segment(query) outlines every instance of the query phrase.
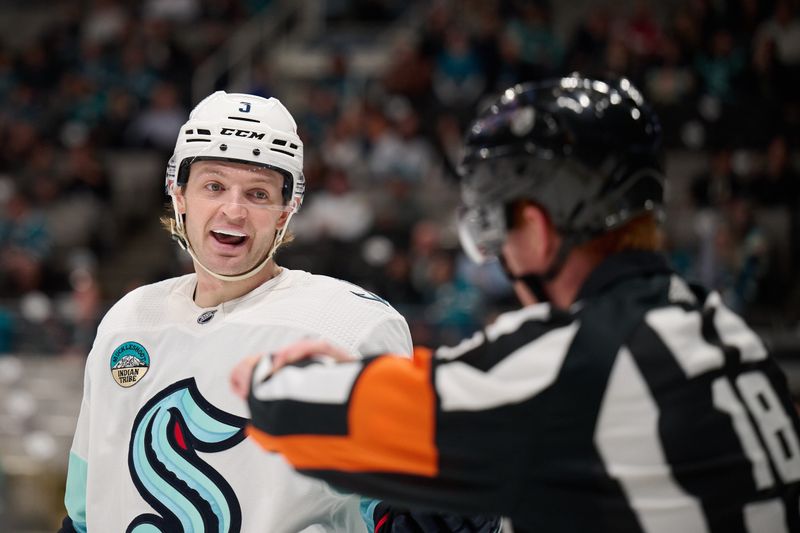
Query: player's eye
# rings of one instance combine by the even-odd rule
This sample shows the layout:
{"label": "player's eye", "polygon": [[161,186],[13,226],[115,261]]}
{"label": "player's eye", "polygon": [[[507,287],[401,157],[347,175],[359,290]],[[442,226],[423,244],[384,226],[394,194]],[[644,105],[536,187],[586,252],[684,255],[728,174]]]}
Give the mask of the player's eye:
{"label": "player's eye", "polygon": [[207,191],[212,192],[217,192],[222,191],[222,185],[216,182],[209,182],[204,187]]}
{"label": "player's eye", "polygon": [[264,190],[255,190],[250,192],[250,196],[257,202],[265,202],[269,200],[269,194]]}

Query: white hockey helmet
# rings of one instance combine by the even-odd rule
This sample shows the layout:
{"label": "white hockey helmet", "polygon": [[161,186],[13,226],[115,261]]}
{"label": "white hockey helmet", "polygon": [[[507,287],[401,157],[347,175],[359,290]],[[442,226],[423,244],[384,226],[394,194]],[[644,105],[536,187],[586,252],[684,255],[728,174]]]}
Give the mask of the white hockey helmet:
{"label": "white hockey helmet", "polygon": [[[259,271],[269,260],[282,241],[291,216],[298,210],[303,200],[305,189],[305,179],[303,173],[303,144],[298,135],[296,123],[289,112],[278,99],[245,94],[218,91],[203,99],[191,112],[188,121],[181,127],[173,154],[168,163],[165,181],[166,192],[172,197],[175,220],[172,229],[173,236],[205,270],[221,280],[246,279]],[[178,211],[174,192],[188,182],[191,163],[203,160],[219,160],[247,164],[272,169],[285,176],[282,190],[283,202],[289,214],[285,224],[277,231],[272,248],[264,261],[251,271],[235,276],[222,275],[212,272],[198,261],[185,234],[182,217]]]}
{"label": "white hockey helmet", "polygon": [[303,144],[298,135],[295,121],[279,100],[246,94],[217,91],[204,99],[193,109],[188,120],[180,130],[173,155],[169,162],[166,175],[166,192],[171,195],[175,186],[185,185],[189,174],[189,167],[193,161],[212,159],[244,163],[274,169],[285,176],[283,199],[287,204],[294,203],[295,212],[302,202],[305,186],[305,179],[303,175]]}

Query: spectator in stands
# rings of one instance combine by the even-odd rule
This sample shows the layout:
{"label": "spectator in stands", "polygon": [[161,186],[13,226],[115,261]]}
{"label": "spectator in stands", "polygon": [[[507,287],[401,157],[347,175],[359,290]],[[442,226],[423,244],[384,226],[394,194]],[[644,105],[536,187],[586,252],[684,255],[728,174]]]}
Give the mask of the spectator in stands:
{"label": "spectator in stands", "polygon": [[71,329],[67,335],[64,353],[84,358],[89,352],[96,336],[97,328],[105,311],[101,291],[97,277],[96,268],[92,268],[87,265],[75,268],[70,274],[71,291],[68,298]]}
{"label": "spectator in stands", "polygon": [[360,176],[364,165],[365,149],[362,134],[362,109],[360,105],[351,105],[345,109],[327,129],[320,155],[326,165],[338,168],[346,169],[350,172]]}
{"label": "spectator in stands", "polygon": [[387,68],[382,74],[381,81],[386,90],[392,94],[405,96],[412,102],[417,109],[422,109],[426,106],[431,95],[432,59],[424,53],[420,46],[409,37],[398,37],[394,43]]}
{"label": "spectator in stands", "polygon": [[463,338],[470,335],[480,328],[481,324],[479,317],[483,316],[482,297],[477,288],[458,275],[456,268],[456,254],[443,250],[434,254],[428,266],[427,282],[432,289],[426,295],[427,318],[434,329],[438,340],[445,345],[455,345]]}
{"label": "spectator in stands", "polygon": [[370,180],[374,183],[380,183],[397,173],[401,173],[401,169],[405,166],[405,154],[398,134],[382,108],[370,107],[365,110],[363,119],[367,145],[367,166]]}
{"label": "spectator in stands", "polygon": [[106,247],[113,245],[113,233],[116,221],[113,215],[109,216],[112,194],[109,171],[96,146],[87,140],[82,140],[68,148],[65,155],[66,159],[60,174],[59,196],[48,208],[48,213],[55,226],[54,230],[61,246],[74,246],[89,247],[97,253],[105,251]]}
{"label": "spectator in stands", "polygon": [[500,77],[503,69],[499,38],[504,26],[502,7],[499,3],[491,2],[475,1],[467,8],[472,18],[467,24],[472,28],[472,42],[477,55],[482,66],[486,82],[486,91],[490,92],[498,90],[508,85]]}
{"label": "spectator in stands", "polygon": [[143,44],[138,39],[132,38],[122,44],[122,50],[117,60],[119,64],[115,77],[116,83],[113,85],[132,93],[140,103],[148,103],[153,104],[157,84],[161,81],[155,68],[148,63]]}
{"label": "spectator in stands", "polygon": [[789,148],[786,138],[782,135],[776,135],[769,143],[766,153],[766,164],[763,172],[755,176],[751,186],[753,199],[760,205],[776,209],[783,209],[788,213],[790,222],[788,247],[791,259],[792,271],[797,272],[800,268],[800,174],[792,165]]}
{"label": "spectator in stands", "polygon": [[418,220],[411,230],[410,255],[411,262],[410,279],[413,286],[425,298],[429,300],[431,293],[436,289],[432,274],[432,266],[435,262],[437,253],[444,247],[442,240],[442,228],[432,220]]}
{"label": "spectator in stands", "polygon": [[746,316],[752,305],[756,303],[761,295],[761,286],[770,267],[770,259],[771,245],[766,235],[755,219],[751,201],[743,197],[736,197],[725,206],[723,224],[718,227],[716,243],[718,247],[719,260],[716,274],[717,282],[715,288],[721,292],[724,301],[736,312]]}
{"label": "spectator in stands", "polygon": [[691,183],[691,198],[694,206],[700,209],[713,208],[720,208],[735,196],[740,196],[744,191],[743,179],[734,171],[732,161],[732,150],[725,146],[714,149],[710,158],[708,170],[694,177]]}
{"label": "spectator in stands", "polygon": [[570,68],[587,73],[603,74],[600,67],[604,64],[606,49],[609,43],[609,36],[610,16],[607,8],[602,6],[593,6],[579,22],[577,28],[572,36],[567,55],[567,60]]}
{"label": "spectator in stands", "polygon": [[389,301],[400,302],[394,306],[409,319],[413,317],[415,306],[423,305],[422,296],[415,288],[410,281],[411,265],[409,255],[406,251],[394,247],[380,274],[375,277],[374,282],[375,292],[381,295]]}
{"label": "spectator in stands", "polygon": [[353,242],[365,236],[370,229],[374,218],[371,206],[364,192],[352,189],[346,170],[331,167],[325,177],[325,188],[313,194],[304,210],[304,216],[297,219],[293,229],[299,240],[310,242],[326,239],[332,239],[340,243]]}
{"label": "spectator in stands", "polygon": [[548,6],[543,2],[522,2],[514,2],[514,13],[507,22],[504,31],[504,36],[518,52],[521,62],[522,71],[518,73],[521,79],[538,79],[558,72],[561,67],[564,53],[563,46],[554,31],[550,18],[551,14]]}
{"label": "spectator in stands", "polygon": [[786,118],[790,115],[786,104],[796,98],[791,84],[787,83],[788,77],[787,69],[777,58],[775,42],[765,39],[754,43],[749,68],[749,76],[743,80],[742,87],[749,105],[740,107],[741,123],[747,125],[742,136],[745,145],[760,145],[764,140],[772,135],[776,128],[785,129]]}
{"label": "spectator in stands", "polygon": [[769,40],[775,44],[778,60],[783,64],[795,70],[800,68],[800,19],[797,15],[795,3],[790,0],[776,0],[773,15],[757,28],[754,39],[756,44]]}
{"label": "spectator in stands", "polygon": [[636,58],[638,64],[646,63],[654,59],[659,54],[662,45],[663,33],[661,26],[654,14],[651,3],[644,0],[636,0],[632,14],[624,23],[622,30],[627,47]]}
{"label": "spectator in stands", "polygon": [[131,22],[131,17],[120,0],[91,0],[82,25],[82,36],[84,40],[105,44],[117,41],[122,38],[123,33]]}
{"label": "spectator in stands", "polygon": [[159,82],[153,89],[150,95],[148,106],[131,122],[128,134],[132,144],[136,146],[152,148],[166,154],[172,147],[176,136],[187,115],[186,109],[182,105],[177,88],[172,82]]}
{"label": "spectator in stands", "polygon": [[109,175],[109,170],[104,163],[97,147],[87,141],[73,145],[68,149],[65,166],[63,170],[63,194],[80,196],[85,195],[91,196],[99,202],[108,203],[111,197],[111,187]]}
{"label": "spectator in stands", "polygon": [[417,112],[408,101],[401,97],[396,97],[389,100],[387,106],[387,115],[392,124],[399,144],[397,148],[404,156],[395,158],[395,164],[391,173],[393,177],[415,183],[419,183],[428,177],[434,164],[433,155],[433,150],[428,139],[422,135],[420,128],[420,118]]}
{"label": "spectator in stands", "polygon": [[13,57],[9,49],[0,42],[0,97],[4,100],[7,98],[11,90],[17,82],[17,73],[14,68],[13,61]]}
{"label": "spectator in stands", "polygon": [[665,141],[668,146],[675,146],[679,144],[680,134],[685,123],[691,118],[694,111],[692,103],[697,84],[695,75],[690,66],[683,60],[678,42],[674,36],[666,35],[660,42],[657,58],[647,67],[644,73],[644,87],[654,107],[662,119],[662,126],[664,130]]}
{"label": "spectator in stands", "polygon": [[45,264],[51,249],[51,242],[46,220],[41,212],[33,205],[30,193],[25,189],[17,187],[6,178],[3,178],[3,187],[6,191],[0,212],[0,294],[7,297],[12,296],[18,297],[42,287]]}
{"label": "spectator in stands", "polygon": [[37,91],[44,92],[56,85],[60,75],[60,65],[48,61],[47,53],[44,47],[41,43],[37,43],[21,51],[19,62],[16,68],[18,77],[21,83],[26,85]]}
{"label": "spectator in stands", "polygon": [[487,82],[479,56],[472,44],[468,33],[460,27],[454,26],[447,29],[441,51],[436,55],[432,75],[432,89],[440,105],[453,110],[467,110],[476,103],[479,97],[486,88]]}
{"label": "spectator in stands", "polygon": [[127,133],[138,109],[138,100],[126,90],[116,87],[108,91],[105,102],[105,108],[100,122],[94,130],[93,138],[107,148],[112,149],[125,149],[128,145]]}
{"label": "spectator in stands", "polygon": [[800,176],[791,164],[789,148],[786,138],[782,135],[776,135],[769,142],[766,152],[765,170],[754,178],[750,187],[754,199],[761,205],[785,207],[790,209],[796,206],[800,195]]}

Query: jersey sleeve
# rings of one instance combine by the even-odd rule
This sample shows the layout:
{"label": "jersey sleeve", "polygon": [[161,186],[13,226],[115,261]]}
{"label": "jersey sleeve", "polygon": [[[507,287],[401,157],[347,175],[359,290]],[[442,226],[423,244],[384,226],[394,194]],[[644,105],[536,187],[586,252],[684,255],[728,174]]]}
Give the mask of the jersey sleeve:
{"label": "jersey sleeve", "polygon": [[[497,533],[500,528],[500,518],[495,516],[450,514],[427,510],[427,507],[420,509],[397,507],[381,500],[362,498],[362,517],[370,533],[421,533],[445,531],[458,531],[462,533]],[[396,315],[385,318],[367,332],[358,345],[359,354],[390,353],[410,357],[413,352],[413,344],[407,323],[402,316]]]}
{"label": "jersey sleeve", "polygon": [[[78,533],[86,533],[86,489],[88,468],[89,442],[89,428],[91,397],[90,372],[90,366],[87,359],[86,368],[84,374],[84,386],[80,412],[69,456],[65,496],[64,500],[67,513],[63,531],[74,531]],[[68,525],[73,529],[67,529]]]}
{"label": "jersey sleeve", "polygon": [[[486,344],[480,333],[457,352],[440,350],[436,358],[429,350],[417,349],[412,360],[391,356],[368,357],[360,361],[337,365],[312,364],[284,369],[252,388],[249,400],[253,421],[247,432],[267,450],[279,452],[301,473],[320,478],[342,489],[413,508],[436,509],[464,514],[485,513],[509,513],[515,507],[530,431],[519,431],[509,420],[519,416],[517,405],[522,394],[530,393],[523,370],[536,372],[538,368],[501,367],[502,358]],[[538,364],[552,366],[546,357]],[[552,376],[555,369],[542,369]]]}
{"label": "jersey sleeve", "polygon": [[408,325],[402,315],[389,315],[367,330],[358,343],[358,351],[360,355],[372,355],[389,353],[407,356],[411,355],[413,351],[413,345]]}

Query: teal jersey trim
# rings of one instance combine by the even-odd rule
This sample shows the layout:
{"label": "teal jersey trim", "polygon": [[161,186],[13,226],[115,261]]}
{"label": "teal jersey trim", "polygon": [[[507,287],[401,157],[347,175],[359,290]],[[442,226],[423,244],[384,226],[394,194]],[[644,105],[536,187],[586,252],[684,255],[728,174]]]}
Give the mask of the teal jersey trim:
{"label": "teal jersey trim", "polygon": [[81,533],[86,533],[87,529],[86,520],[86,494],[87,474],[88,466],[87,462],[71,452],[69,456],[68,470],[65,495],[65,504],[68,515],[72,521],[72,525],[76,532]]}
{"label": "teal jersey trim", "polygon": [[381,501],[367,498],[362,498],[360,502],[360,509],[361,515],[369,533],[373,533],[375,529],[374,516],[374,510]]}

